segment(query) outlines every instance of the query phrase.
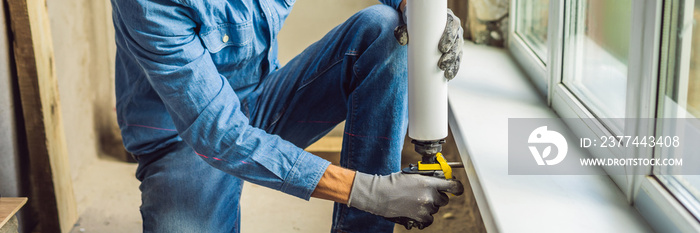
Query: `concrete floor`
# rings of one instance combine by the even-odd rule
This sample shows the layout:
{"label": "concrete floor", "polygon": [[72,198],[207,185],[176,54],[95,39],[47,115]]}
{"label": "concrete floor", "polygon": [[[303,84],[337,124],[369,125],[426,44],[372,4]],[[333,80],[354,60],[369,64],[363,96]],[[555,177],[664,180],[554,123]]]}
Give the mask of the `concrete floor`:
{"label": "concrete floor", "polygon": [[[113,160],[109,158],[101,158],[84,170],[74,183],[76,196],[79,205],[80,219],[71,232],[75,233],[86,232],[112,233],[133,232],[142,232],[141,226],[142,222],[139,211],[140,199],[139,182],[134,176],[136,165]],[[281,192],[246,182],[243,189],[243,194],[241,198],[242,211],[241,224],[241,232],[329,232],[331,223],[332,202],[318,199],[313,199],[309,202],[281,193]]]}
{"label": "concrete floor", "polygon": [[[74,181],[74,187],[80,219],[71,232],[98,232],[102,233],[141,232],[141,220],[139,211],[140,199],[139,183],[134,176],[136,165],[117,161],[102,157],[82,169]],[[329,232],[331,223],[332,202],[314,199],[308,202],[276,191],[246,182],[243,189],[241,200],[242,217],[241,222],[242,231],[247,233],[262,232]],[[371,5],[378,4],[376,0],[301,0],[296,3],[293,11],[279,35],[280,61],[284,64],[309,45],[323,36],[328,31],[359,10]]]}

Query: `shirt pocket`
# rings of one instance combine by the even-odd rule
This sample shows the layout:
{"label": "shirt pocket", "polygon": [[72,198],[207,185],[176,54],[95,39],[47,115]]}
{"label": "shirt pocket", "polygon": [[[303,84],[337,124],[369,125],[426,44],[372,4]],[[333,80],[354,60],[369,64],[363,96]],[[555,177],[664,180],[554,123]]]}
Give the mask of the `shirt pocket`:
{"label": "shirt pocket", "polygon": [[231,84],[234,89],[240,87],[256,83],[259,80],[249,75],[239,75],[247,72],[247,65],[251,62],[253,55],[253,44],[254,34],[252,22],[249,21],[244,23],[223,23],[200,32],[199,36],[204,46],[210,54],[219,72],[229,80],[234,76],[240,76],[233,80],[229,81],[236,81]]}
{"label": "shirt pocket", "polygon": [[210,53],[217,53],[229,46],[244,48],[251,44],[253,31],[252,24],[250,21],[245,23],[236,24],[228,23],[223,23],[203,32],[199,35],[204,45]]}

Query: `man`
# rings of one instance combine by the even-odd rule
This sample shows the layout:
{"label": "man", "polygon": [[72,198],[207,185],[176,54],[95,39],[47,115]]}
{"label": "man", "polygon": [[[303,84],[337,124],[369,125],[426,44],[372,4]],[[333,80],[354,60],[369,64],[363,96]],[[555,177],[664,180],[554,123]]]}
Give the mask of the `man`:
{"label": "man", "polygon": [[[385,5],[370,7],[356,14],[281,68],[277,57],[277,34],[296,0],[112,0],[117,49],[116,64],[116,85],[118,118],[125,145],[139,163],[136,176],[141,181],[143,226],[145,232],[239,232],[239,199],[243,180],[272,188],[303,199],[314,197],[335,201],[333,232],[391,232],[394,224],[386,219],[409,218],[429,225],[435,212],[449,201],[445,192],[461,194],[463,188],[459,181],[399,173],[400,152],[407,125],[406,48],[394,39],[394,29],[403,23],[400,12],[406,4],[398,0],[381,0]],[[346,123],[341,160],[341,168],[303,150],[345,119]],[[454,77],[459,65],[461,28],[458,19],[452,15],[440,48],[445,54],[439,65],[449,79]]]}

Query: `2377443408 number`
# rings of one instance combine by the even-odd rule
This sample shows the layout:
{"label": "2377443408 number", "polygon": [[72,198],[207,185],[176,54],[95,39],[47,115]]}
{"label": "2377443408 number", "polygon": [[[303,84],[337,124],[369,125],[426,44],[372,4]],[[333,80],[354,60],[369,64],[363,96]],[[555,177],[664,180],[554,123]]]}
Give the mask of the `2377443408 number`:
{"label": "2377443408 number", "polygon": [[680,146],[680,140],[679,136],[601,136],[598,140],[594,139],[586,138],[580,138],[580,145],[582,148],[595,147],[604,147],[602,148],[611,147],[629,148],[634,147],[676,147],[676,148]]}

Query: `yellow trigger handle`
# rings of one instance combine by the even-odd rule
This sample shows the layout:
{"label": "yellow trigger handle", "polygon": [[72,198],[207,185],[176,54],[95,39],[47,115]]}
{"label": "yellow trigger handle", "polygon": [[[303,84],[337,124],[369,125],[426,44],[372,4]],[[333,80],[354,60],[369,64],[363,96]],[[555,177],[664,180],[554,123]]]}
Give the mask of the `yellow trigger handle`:
{"label": "yellow trigger handle", "polygon": [[446,179],[452,179],[452,170],[450,166],[449,166],[441,153],[437,153],[436,156],[437,164],[423,164],[419,160],[418,165],[418,170],[422,171],[426,171],[430,170],[439,171],[437,170],[443,171],[444,175]]}

